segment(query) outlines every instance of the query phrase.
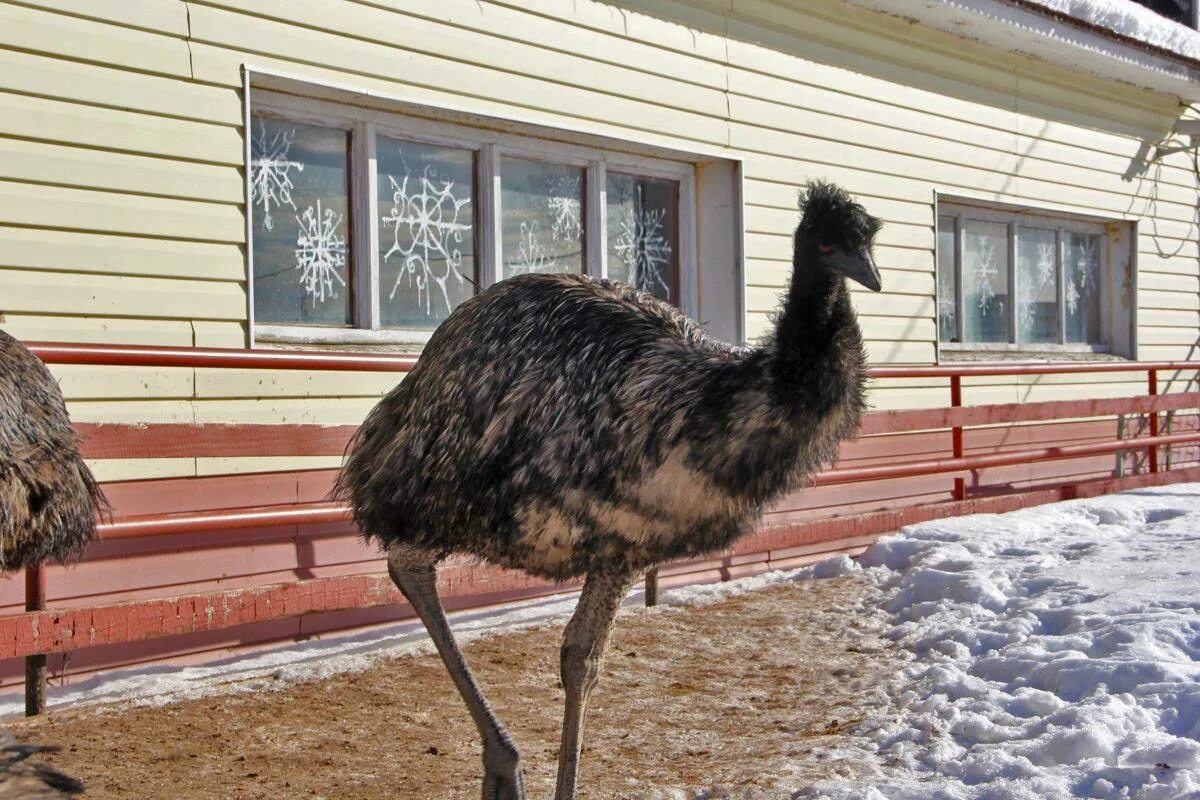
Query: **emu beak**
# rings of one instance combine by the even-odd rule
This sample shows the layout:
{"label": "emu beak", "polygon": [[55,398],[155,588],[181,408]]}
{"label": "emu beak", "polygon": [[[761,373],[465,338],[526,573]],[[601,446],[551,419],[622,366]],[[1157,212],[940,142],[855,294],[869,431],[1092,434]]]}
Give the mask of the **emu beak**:
{"label": "emu beak", "polygon": [[880,273],[869,250],[864,249],[856,253],[847,253],[836,250],[826,257],[833,268],[872,291],[879,292],[882,287]]}

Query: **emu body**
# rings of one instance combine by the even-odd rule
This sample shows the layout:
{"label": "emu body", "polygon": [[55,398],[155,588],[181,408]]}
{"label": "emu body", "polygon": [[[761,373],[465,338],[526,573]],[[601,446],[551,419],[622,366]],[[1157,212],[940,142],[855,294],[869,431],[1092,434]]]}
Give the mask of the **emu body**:
{"label": "emu body", "polygon": [[107,506],[100,490],[79,453],[76,433],[71,425],[58,384],[44,364],[17,340],[0,330],[0,573],[21,568],[49,559],[62,561],[80,555],[86,543],[94,537],[97,514]]}
{"label": "emu body", "polygon": [[763,508],[835,456],[838,443],[856,430],[864,403],[864,352],[844,276],[879,290],[879,276],[869,255],[879,223],[837,187],[811,183],[803,200],[804,214],[796,235],[792,282],[773,336],[759,349],[738,348],[714,340],[670,305],[621,284],[579,276],[528,275],[501,282],[459,306],[431,337],[416,367],[368,416],[352,445],[336,491],[349,498],[362,531],[388,549],[390,575],[423,619],[479,729],[484,745],[484,800],[520,800],[524,795],[517,750],[489,708],[455,644],[435,591],[435,561],[450,553],[463,553],[553,579],[587,576],[578,607],[563,636],[562,673],[566,703],[556,799],[573,799],[585,710],[618,605],[640,571],[655,563],[722,549],[754,524]]}

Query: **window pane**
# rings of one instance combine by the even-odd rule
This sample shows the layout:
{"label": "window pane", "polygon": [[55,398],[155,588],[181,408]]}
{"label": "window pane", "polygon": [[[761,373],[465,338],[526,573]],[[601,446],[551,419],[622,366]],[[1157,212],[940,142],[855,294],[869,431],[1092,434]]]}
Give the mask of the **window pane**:
{"label": "window pane", "polygon": [[474,153],[470,150],[404,141],[380,135],[377,139],[377,173],[379,214],[379,268],[380,314],[382,327],[435,328],[458,305],[473,294],[476,279],[473,218],[474,176]]}
{"label": "window pane", "polygon": [[1018,231],[1017,291],[1018,303],[1017,307],[1018,339],[1020,343],[1058,343],[1058,276],[1055,231],[1047,229],[1020,227]]}
{"label": "window pane", "polygon": [[506,157],[501,160],[501,196],[503,277],[529,273],[582,273],[584,264],[583,211],[584,170],[580,168]]}
{"label": "window pane", "polygon": [[938,320],[940,341],[947,342],[958,341],[956,323],[957,308],[956,299],[958,265],[956,259],[957,219],[950,216],[940,216],[938,220],[936,251],[938,284]]}
{"label": "window pane", "polygon": [[1009,296],[1007,261],[1007,224],[967,219],[964,224],[964,248],[962,270],[964,305],[964,339],[968,342],[1010,342],[1008,308]]}
{"label": "window pane", "polygon": [[347,212],[348,206],[348,132],[253,116],[250,171],[254,269],[254,304],[256,321],[267,323],[346,325],[351,322],[351,298],[348,280],[349,253]]}
{"label": "window pane", "polygon": [[606,179],[608,276],[678,305],[678,217],[679,184],[675,181],[609,173]]}
{"label": "window pane", "polygon": [[1064,269],[1065,341],[1073,343],[1101,343],[1101,326],[1100,253],[1103,246],[1103,236],[1099,234],[1086,234],[1066,232],[1067,237]]}

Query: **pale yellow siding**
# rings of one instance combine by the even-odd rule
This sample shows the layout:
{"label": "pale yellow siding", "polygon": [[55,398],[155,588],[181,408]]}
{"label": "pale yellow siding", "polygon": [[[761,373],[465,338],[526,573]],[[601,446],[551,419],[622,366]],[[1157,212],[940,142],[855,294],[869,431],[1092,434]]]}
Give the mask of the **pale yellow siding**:
{"label": "pale yellow siding", "polygon": [[[246,343],[247,291],[243,195],[242,64],[316,81],[675,148],[723,154],[744,163],[747,331],[752,339],[767,330],[789,272],[797,186],[813,176],[843,183],[887,222],[877,250],[886,292],[854,292],[869,352],[875,362],[935,361],[934,196],[936,192],[1138,222],[1138,356],[1144,359],[1195,358],[1200,316],[1194,164],[1185,152],[1139,163],[1185,111],[1169,97],[1101,81],[833,2],[810,3],[758,0],[599,3],[586,0],[409,0],[393,4],[323,0],[27,0],[0,4],[0,322],[22,339],[234,347]],[[355,423],[394,379],[385,375],[310,375],[194,370],[113,370],[56,367],[76,420]],[[966,389],[969,403],[1127,394],[1140,382],[1110,378],[972,381]],[[152,465],[122,460],[97,465],[104,478],[207,473],[231,469],[295,467],[298,461],[171,459]],[[945,381],[879,381],[871,400],[880,409],[944,404]]]}

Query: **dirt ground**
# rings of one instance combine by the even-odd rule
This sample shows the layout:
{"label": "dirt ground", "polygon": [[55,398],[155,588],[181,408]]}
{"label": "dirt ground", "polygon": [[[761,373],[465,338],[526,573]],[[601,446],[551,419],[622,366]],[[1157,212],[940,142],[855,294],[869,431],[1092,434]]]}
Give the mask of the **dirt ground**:
{"label": "dirt ground", "polygon": [[[620,616],[589,714],[580,783],[582,798],[684,798],[706,789],[709,797],[778,797],[819,778],[855,776],[864,765],[826,755],[869,710],[873,695],[902,664],[899,649],[878,637],[879,619],[866,584],[855,576],[775,586],[698,607],[626,610]],[[273,691],[212,697],[155,708],[68,710],[10,726],[19,739],[63,745],[63,752],[47,759],[85,781],[88,798],[192,800],[270,798],[473,800],[479,797],[479,746],[474,729],[437,656],[424,655],[379,662],[374,669]],[[471,643],[465,652],[500,718],[506,722],[523,754],[530,800],[552,796],[562,701],[557,672],[560,625],[506,633]]]}

